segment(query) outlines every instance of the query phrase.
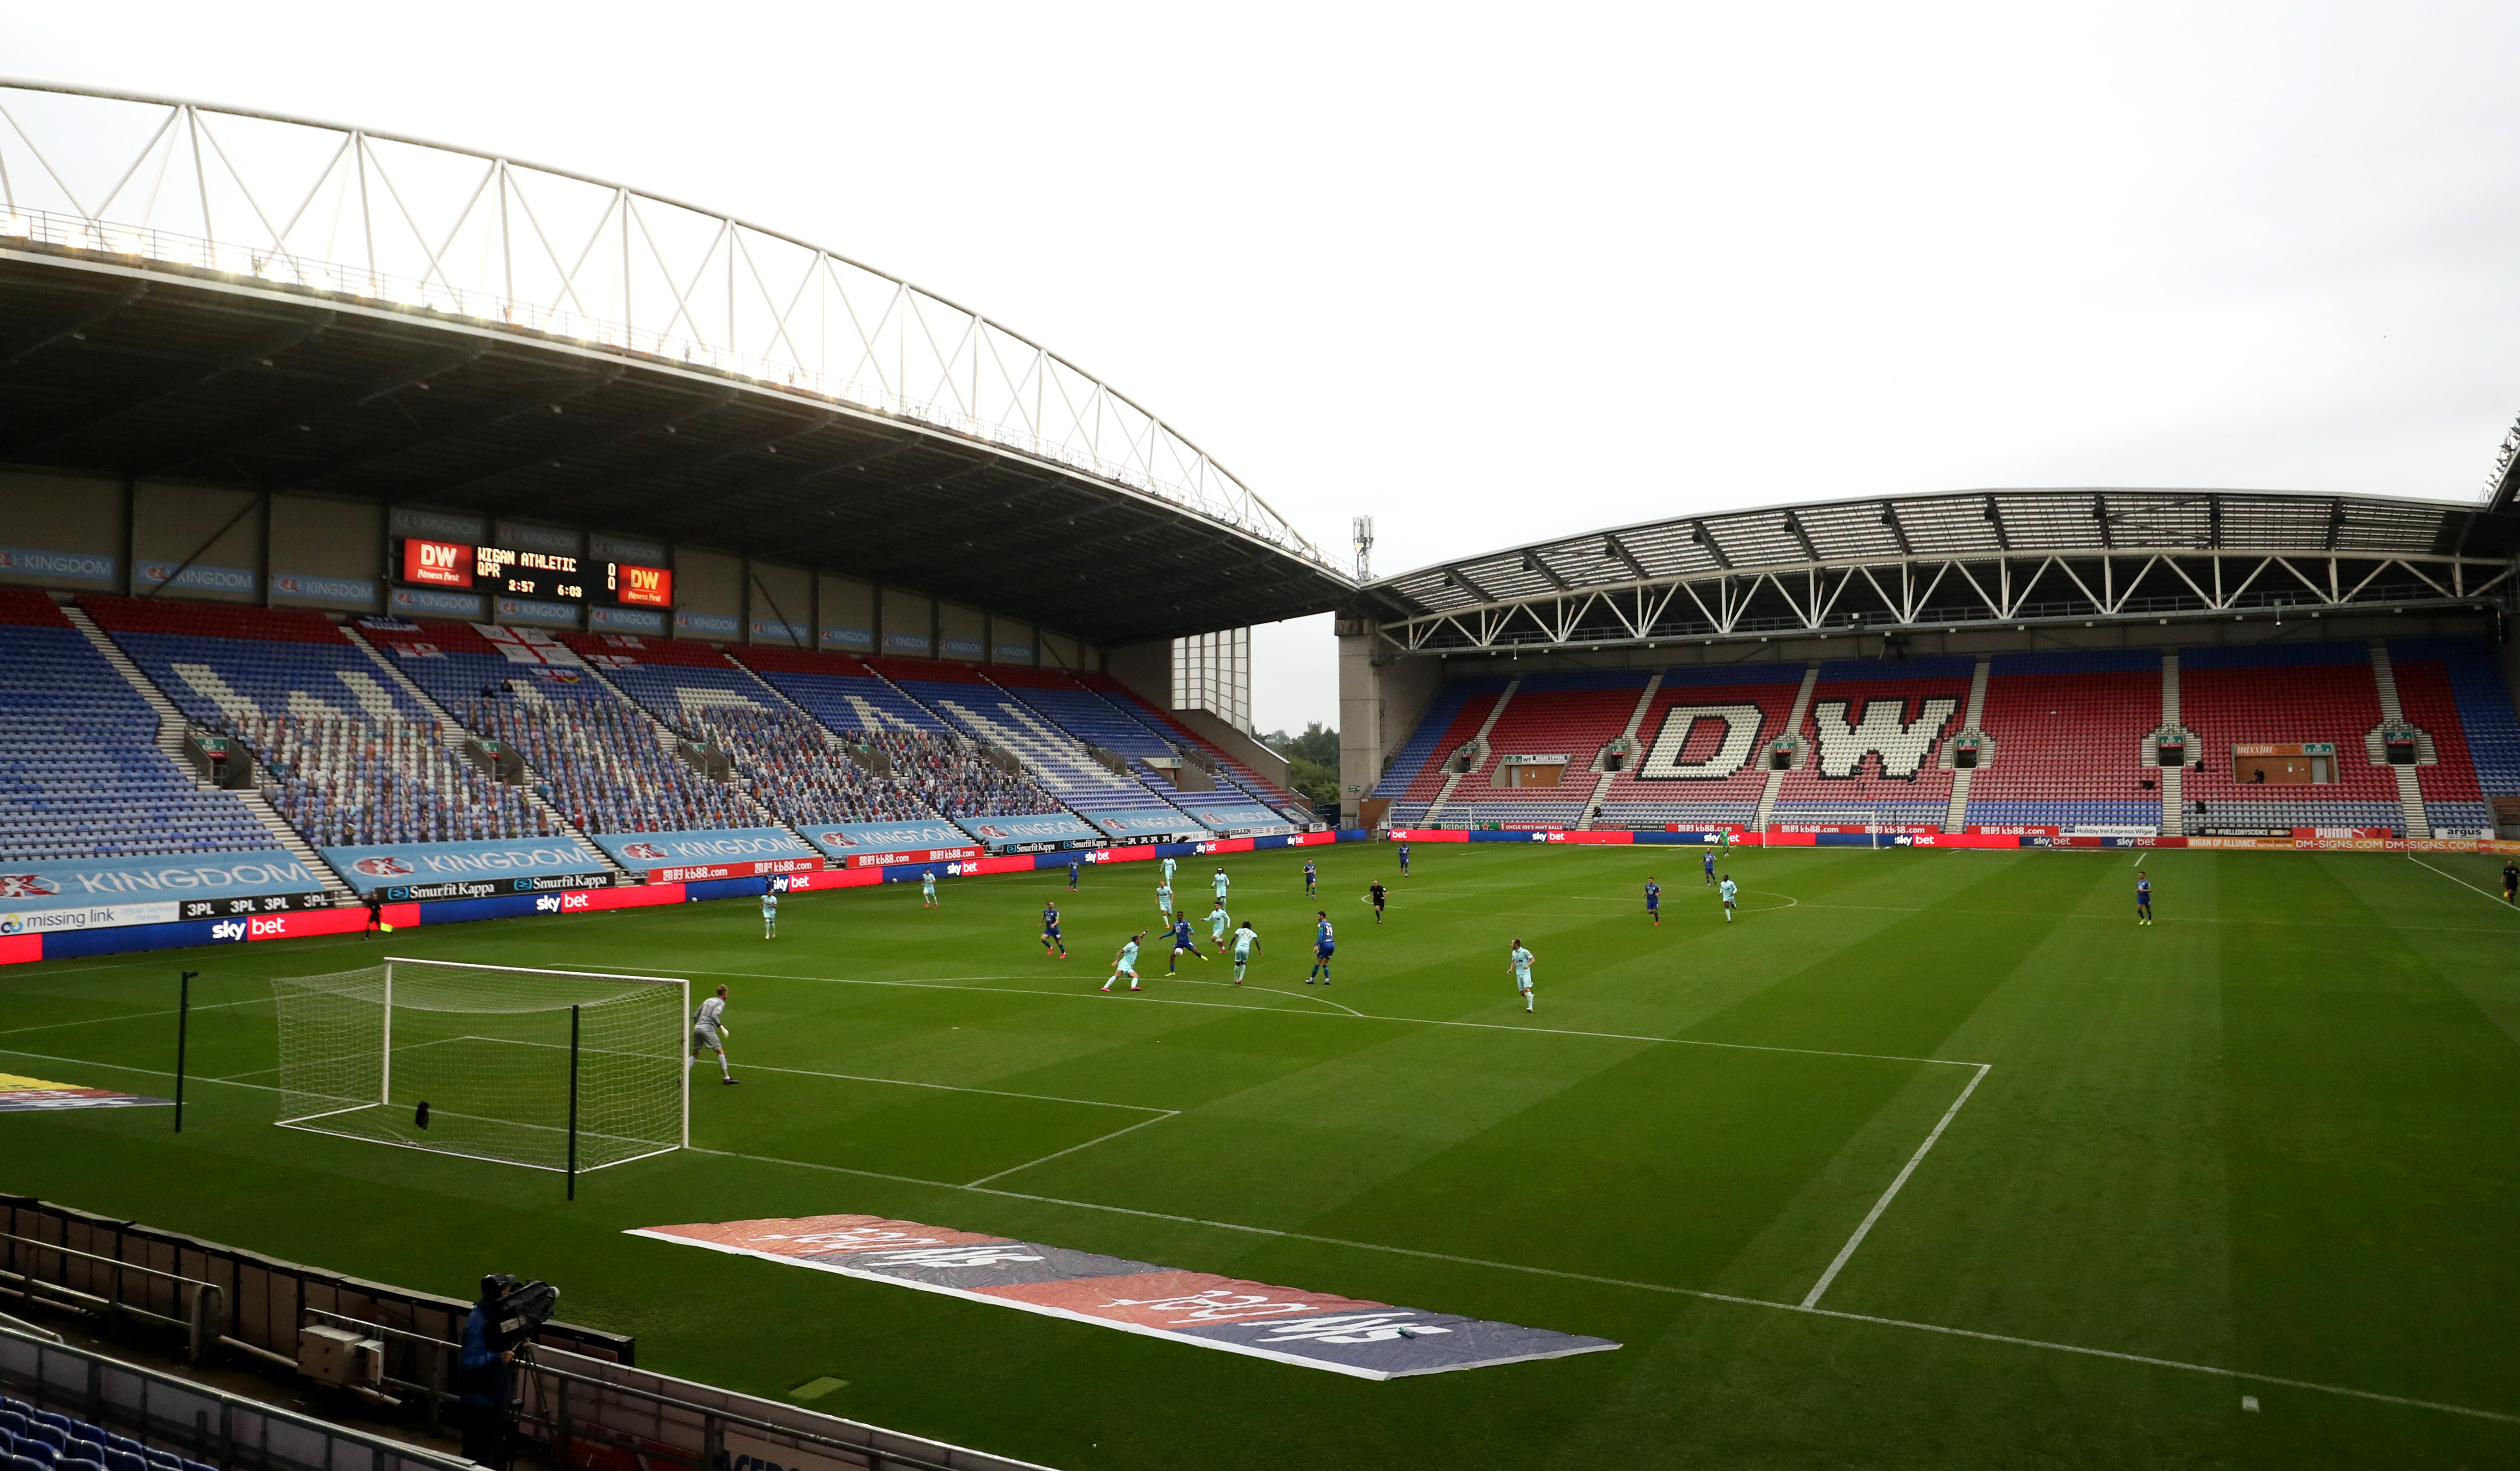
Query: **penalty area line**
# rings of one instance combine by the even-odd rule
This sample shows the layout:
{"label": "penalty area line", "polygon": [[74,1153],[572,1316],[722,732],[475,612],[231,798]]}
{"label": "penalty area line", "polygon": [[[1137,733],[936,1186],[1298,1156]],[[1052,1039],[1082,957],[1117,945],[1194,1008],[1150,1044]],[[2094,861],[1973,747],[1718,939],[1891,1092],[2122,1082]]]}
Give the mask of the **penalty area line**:
{"label": "penalty area line", "polygon": [[1872,1228],[1987,1075],[1991,1065],[1982,1064],[1840,1249],[1823,1273],[1797,1306],[1804,1310],[1814,1310]]}
{"label": "penalty area line", "polygon": [[2499,904],[2504,902],[2499,895],[2472,884],[2410,853],[2407,856],[2418,865],[2487,897],[2494,902]]}
{"label": "penalty area line", "polygon": [[854,1168],[689,1146],[685,1152],[821,1171],[1081,1210],[1573,1281],[1797,1314],[2085,1356],[2298,1390],[2510,1424],[2520,1424],[2519,1414],[2120,1351],[1689,1288],[1210,1219],[1168,1213],[1058,1198],[975,1184],[956,1184]]}

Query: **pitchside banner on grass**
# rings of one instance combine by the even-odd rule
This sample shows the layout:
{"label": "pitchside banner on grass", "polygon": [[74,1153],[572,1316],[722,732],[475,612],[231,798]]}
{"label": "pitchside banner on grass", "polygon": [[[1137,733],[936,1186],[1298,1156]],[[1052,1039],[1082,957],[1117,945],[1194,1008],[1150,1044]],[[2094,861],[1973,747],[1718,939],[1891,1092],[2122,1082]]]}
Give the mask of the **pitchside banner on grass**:
{"label": "pitchside banner on grass", "polygon": [[154,1106],[172,1106],[169,1100],[0,1073],[0,1113],[30,1111],[49,1111]]}
{"label": "pitchside banner on grass", "polygon": [[634,1234],[924,1290],[1358,1377],[1380,1380],[1617,1349],[1615,1342],[1292,1289],[1000,1237],[862,1215],[660,1226],[631,1230]]}

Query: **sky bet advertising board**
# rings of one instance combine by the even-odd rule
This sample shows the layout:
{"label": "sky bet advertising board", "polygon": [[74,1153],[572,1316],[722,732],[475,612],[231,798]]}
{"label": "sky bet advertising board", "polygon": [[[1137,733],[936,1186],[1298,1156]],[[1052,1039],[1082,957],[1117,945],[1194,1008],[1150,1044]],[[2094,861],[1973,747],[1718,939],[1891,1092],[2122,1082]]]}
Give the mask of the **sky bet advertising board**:
{"label": "sky bet advertising board", "polygon": [[958,827],[940,818],[932,819],[812,825],[801,830],[822,850],[848,867],[879,867],[887,864],[958,860],[980,855],[982,849]]}
{"label": "sky bet advertising board", "polygon": [[665,609],[672,607],[673,575],[671,570],[546,552],[406,537],[401,541],[397,579],[408,585],[492,592],[503,595],[583,604]]}

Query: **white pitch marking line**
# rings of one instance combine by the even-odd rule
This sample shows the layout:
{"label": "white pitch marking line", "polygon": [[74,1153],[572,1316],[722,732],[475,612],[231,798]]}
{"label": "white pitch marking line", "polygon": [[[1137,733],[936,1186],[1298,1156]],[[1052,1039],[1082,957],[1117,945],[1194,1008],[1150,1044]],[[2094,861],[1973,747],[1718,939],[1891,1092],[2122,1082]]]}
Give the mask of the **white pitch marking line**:
{"label": "white pitch marking line", "polygon": [[[1330,1006],[1349,1015],[1364,1018],[1365,1014],[1319,995],[1289,991],[1282,988],[1261,986],[1169,977],[1165,979],[1185,984],[1230,987],[1238,989],[1266,991]],[[1245,1009],[1278,1010],[1282,1008],[1241,1008]]]}
{"label": "white pitch marking line", "polygon": [[[0,1030],[0,1035],[17,1035],[34,1032],[132,1020],[158,1018],[178,1015],[178,1011],[172,1008],[159,1011],[90,1018],[74,1021]],[[265,997],[193,1006],[190,1011],[199,1012],[260,1004],[270,1004],[270,998]]]}
{"label": "white pitch marking line", "polygon": [[[1736,1295],[1411,1249],[999,1189],[977,1184],[961,1184],[838,1166],[689,1146],[684,1152],[835,1172],[933,1188],[961,1190],[1068,1208],[1102,1212],[1342,1247],[1692,1298],[2129,1362],[2519,1425],[2520,1415],[2110,1350],[1765,1300]],[[165,1071],[0,1048],[0,1053],[164,1077]],[[282,1091],[265,1085],[231,1081],[236,1086],[266,1092]],[[204,1077],[202,1081],[227,1082],[231,1080]]]}
{"label": "white pitch marking line", "polygon": [[1131,1208],[1077,1201],[977,1185],[963,1185],[837,1166],[693,1147],[688,1152],[856,1175],[901,1183],[970,1192],[1029,1202],[1462,1264],[1776,1310],[2141,1364],[2260,1384],[2267,1384],[2519,1425],[2520,1415],[2092,1347],[1800,1305],[1716,1292],[1351,1240]]}
{"label": "white pitch marking line", "polygon": [[1990,1070],[1986,1064],[1981,1066],[1879,1198],[1798,1306],[1808,1310],[1817,1308],[1819,1302],[1895,1198]]}
{"label": "white pitch marking line", "polygon": [[1141,1121],[1100,1136],[976,1179],[968,1183],[964,1188],[973,1188],[1119,1137],[1124,1134],[1179,1116],[1179,1111],[1165,1110],[1156,1117]]}
{"label": "white pitch marking line", "polygon": [[[1351,1012],[1342,1006],[1355,1019],[1404,1025],[1456,1028],[1777,1053],[1976,1068],[1992,1066],[1971,1061],[1807,1048],[1441,1019],[1430,1019]],[[693,974],[844,985],[976,991],[1062,999],[1088,999],[1097,994],[935,983],[700,970]],[[1279,1015],[1332,1020],[1340,1019],[1326,1013],[1142,995],[1142,1004],[1190,1006],[1259,1011]]]}
{"label": "white pitch marking line", "polygon": [[2408,855],[2411,861],[2461,886],[2486,896],[2493,901],[2499,904],[2503,902],[2499,895],[2472,884],[2410,853]]}

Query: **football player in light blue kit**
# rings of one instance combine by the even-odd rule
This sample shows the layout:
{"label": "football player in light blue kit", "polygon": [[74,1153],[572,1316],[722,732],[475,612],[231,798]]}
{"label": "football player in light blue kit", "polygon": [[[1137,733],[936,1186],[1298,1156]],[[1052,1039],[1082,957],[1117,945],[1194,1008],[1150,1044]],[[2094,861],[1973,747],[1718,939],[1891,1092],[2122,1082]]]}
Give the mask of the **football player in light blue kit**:
{"label": "football player in light blue kit", "polygon": [[779,896],[775,891],[765,890],[761,897],[761,910],[765,931],[765,941],[775,938],[775,931],[779,901]]}
{"label": "football player in light blue kit", "polygon": [[935,870],[931,867],[922,871],[922,907],[938,907]]}
{"label": "football player in light blue kit", "polygon": [[1248,963],[1257,946],[1258,936],[1247,920],[1234,934],[1234,949],[1235,985],[1242,985]]}
{"label": "football player in light blue kit", "polygon": [[1168,926],[1174,914],[1174,893],[1167,874],[1163,882],[1159,883],[1156,890],[1159,914]]}
{"label": "football player in light blue kit", "polygon": [[1220,897],[1215,901],[1208,919],[1210,925],[1212,942],[1221,949],[1234,925],[1224,898]]}
{"label": "football player in light blue kit", "polygon": [[1312,985],[1316,979],[1325,986],[1330,984],[1330,966],[1335,947],[1333,928],[1325,911],[1317,911],[1317,933],[1315,948],[1316,960],[1305,984]]}
{"label": "football player in light blue kit", "polygon": [[1162,883],[1168,887],[1172,882],[1176,874],[1177,862],[1173,856],[1166,856],[1161,859]]}
{"label": "football player in light blue kit", "polygon": [[1213,894],[1221,903],[1228,897],[1230,887],[1230,878],[1225,869],[1220,865],[1216,870],[1212,882]]}
{"label": "football player in light blue kit", "polygon": [[1103,991],[1109,991],[1114,982],[1124,975],[1130,980],[1130,991],[1139,991],[1141,988],[1136,966],[1141,942],[1147,932],[1136,932],[1115,956],[1114,974],[1100,988]]}
{"label": "football player in light blue kit", "polygon": [[1718,889],[1728,924],[1733,921],[1737,908],[1738,886],[1727,873],[1722,879]]}
{"label": "football player in light blue kit", "polygon": [[1516,988],[1525,1000],[1527,1013],[1536,1010],[1536,1004],[1532,969],[1536,956],[1525,947],[1517,937],[1512,941],[1509,957]]}

